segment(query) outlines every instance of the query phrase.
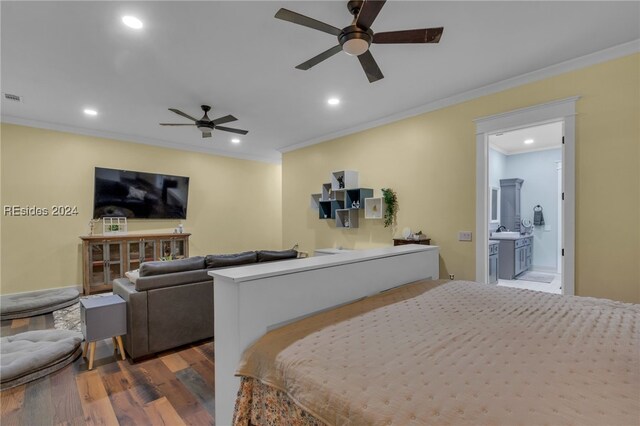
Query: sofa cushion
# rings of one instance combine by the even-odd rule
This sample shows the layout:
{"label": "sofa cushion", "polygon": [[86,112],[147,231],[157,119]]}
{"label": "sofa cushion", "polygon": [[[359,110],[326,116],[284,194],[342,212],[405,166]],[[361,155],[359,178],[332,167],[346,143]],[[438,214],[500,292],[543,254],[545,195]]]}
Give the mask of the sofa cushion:
{"label": "sofa cushion", "polygon": [[292,250],[272,251],[266,250],[262,250],[257,252],[258,262],[264,262],[280,260],[291,259],[297,258],[298,253],[296,250],[290,249]]}
{"label": "sofa cushion", "polygon": [[211,255],[207,255],[205,259],[206,268],[210,269],[234,266],[255,263],[258,261],[257,255],[255,251],[248,251],[246,252],[231,254]]}
{"label": "sofa cushion", "polygon": [[208,276],[208,270],[204,269],[198,269],[189,271],[142,277],[138,278],[135,284],[135,289],[138,291],[146,291],[159,288],[177,286],[206,281],[213,283],[212,277]]}
{"label": "sofa cushion", "polygon": [[145,262],[141,264],[139,271],[139,276],[144,277],[189,271],[200,269],[204,269],[205,266],[204,257],[200,256],[171,261],[161,261]]}

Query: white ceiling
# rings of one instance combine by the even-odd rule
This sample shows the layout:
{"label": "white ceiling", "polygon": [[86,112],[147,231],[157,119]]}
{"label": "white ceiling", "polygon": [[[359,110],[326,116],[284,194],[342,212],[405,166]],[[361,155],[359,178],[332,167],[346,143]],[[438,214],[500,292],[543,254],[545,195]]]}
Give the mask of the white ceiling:
{"label": "white ceiling", "polygon": [[[561,147],[563,132],[563,127],[562,122],[555,122],[511,131],[494,134],[489,136],[490,147],[495,148],[504,154],[509,155]],[[524,140],[533,140],[533,143],[525,144]]]}
{"label": "white ceiling", "polygon": [[[386,78],[370,85],[356,59],[341,53],[306,72],[293,67],[338,43],[333,36],[272,18],[281,6],[342,28],[351,22],[344,1],[176,2],[1,2],[1,91],[24,96],[23,104],[2,101],[2,121],[23,122],[46,127],[74,129],[140,142],[276,162],[280,157],[279,149],[339,132],[444,98],[640,38],[640,2],[446,2],[388,1],[372,27],[376,31],[442,26],[446,27],[439,45],[373,45],[371,50]],[[158,122],[187,122],[167,110],[170,106],[199,117],[201,103],[214,106],[213,117],[232,114],[240,120],[228,125],[250,130],[239,145],[230,144],[231,134],[216,131],[211,139],[202,139],[196,128],[161,128]],[[135,31],[121,25],[122,15],[132,14],[144,21],[144,30]],[[333,108],[325,103],[329,96],[341,97],[343,103]],[[98,117],[86,117],[81,110],[89,106],[99,110]]]}

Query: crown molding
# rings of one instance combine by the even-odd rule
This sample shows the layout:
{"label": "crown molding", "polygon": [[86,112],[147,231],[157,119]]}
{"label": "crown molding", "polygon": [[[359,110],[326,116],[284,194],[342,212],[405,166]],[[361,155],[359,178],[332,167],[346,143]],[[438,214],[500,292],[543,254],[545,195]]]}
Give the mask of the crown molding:
{"label": "crown molding", "polygon": [[243,153],[239,153],[218,149],[207,148],[195,145],[175,143],[159,139],[129,135],[115,132],[91,129],[60,124],[22,118],[11,116],[1,115],[1,122],[4,123],[69,133],[77,134],[85,136],[97,137],[126,142],[136,143],[153,146],[184,151],[196,152],[211,155],[276,164],[281,164],[281,156],[276,153],[270,157]]}
{"label": "crown molding", "polygon": [[428,103],[424,105],[397,113],[336,132],[304,141],[281,147],[277,149],[282,153],[288,152],[320,143],[387,124],[433,111],[523,85],[612,60],[629,55],[640,52],[640,38],[622,44],[553,65],[514,77]]}

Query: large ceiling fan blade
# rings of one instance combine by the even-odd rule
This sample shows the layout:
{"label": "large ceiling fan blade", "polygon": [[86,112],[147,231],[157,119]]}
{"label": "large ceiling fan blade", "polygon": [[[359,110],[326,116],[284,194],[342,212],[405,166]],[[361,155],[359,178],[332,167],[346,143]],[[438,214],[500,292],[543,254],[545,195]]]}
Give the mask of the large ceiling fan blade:
{"label": "large ceiling fan blade", "polygon": [[213,120],[212,123],[217,126],[218,124],[222,124],[234,121],[238,121],[236,120],[238,119],[231,115],[226,115],[228,116],[221,117]]}
{"label": "large ceiling fan blade", "polygon": [[160,125],[165,126],[195,126],[195,123],[191,124],[187,124],[169,123],[159,123]]}
{"label": "large ceiling fan blade", "polygon": [[333,47],[306,61],[306,62],[302,63],[295,67],[296,68],[302,70],[307,70],[321,62],[327,59],[336,54],[342,50],[342,45],[337,45]]}
{"label": "large ceiling fan blade", "polygon": [[275,18],[287,21],[296,24],[308,27],[314,29],[336,36],[340,34],[341,30],[328,24],[283,8],[282,8],[275,14]]}
{"label": "large ceiling fan blade", "polygon": [[417,29],[398,31],[375,33],[373,39],[373,43],[421,43],[438,43],[442,35],[444,29],[442,26],[437,28]]}
{"label": "large ceiling fan blade", "polygon": [[366,52],[358,56],[358,58],[367,77],[370,83],[372,83],[381,79],[385,77],[384,76],[381,71],[372,55],[370,51],[366,51]]}
{"label": "large ceiling fan blade", "polygon": [[197,119],[192,117],[189,115],[179,110],[173,108],[169,108],[169,110],[177,114],[189,119],[193,121],[197,121]]}
{"label": "large ceiling fan blade", "polygon": [[387,0],[365,0],[363,5],[360,10],[356,21],[356,25],[360,28],[366,30],[370,28],[386,1]]}
{"label": "large ceiling fan blade", "polygon": [[239,129],[224,127],[220,126],[216,126],[215,129],[218,130],[240,134],[245,135],[249,132],[248,131]]}
{"label": "large ceiling fan blade", "polygon": [[204,138],[208,138],[212,137],[212,133],[210,132],[202,132],[202,137]]}

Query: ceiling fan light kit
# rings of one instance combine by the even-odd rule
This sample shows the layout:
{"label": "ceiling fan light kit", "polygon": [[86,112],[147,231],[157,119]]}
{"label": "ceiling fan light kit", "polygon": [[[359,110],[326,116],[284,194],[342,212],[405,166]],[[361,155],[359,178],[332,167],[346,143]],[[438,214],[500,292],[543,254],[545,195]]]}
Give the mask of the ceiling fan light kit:
{"label": "ceiling fan light kit", "polygon": [[370,28],[386,1],[387,0],[352,0],[347,3],[348,10],[354,17],[352,24],[342,29],[337,28],[325,23],[283,8],[276,13],[275,18],[283,20],[330,34],[336,36],[339,44],[297,66],[296,69],[307,70],[341,51],[351,56],[357,56],[362,67],[370,83],[385,78],[369,50],[371,44],[426,43],[439,43],[444,27],[375,33]]}

